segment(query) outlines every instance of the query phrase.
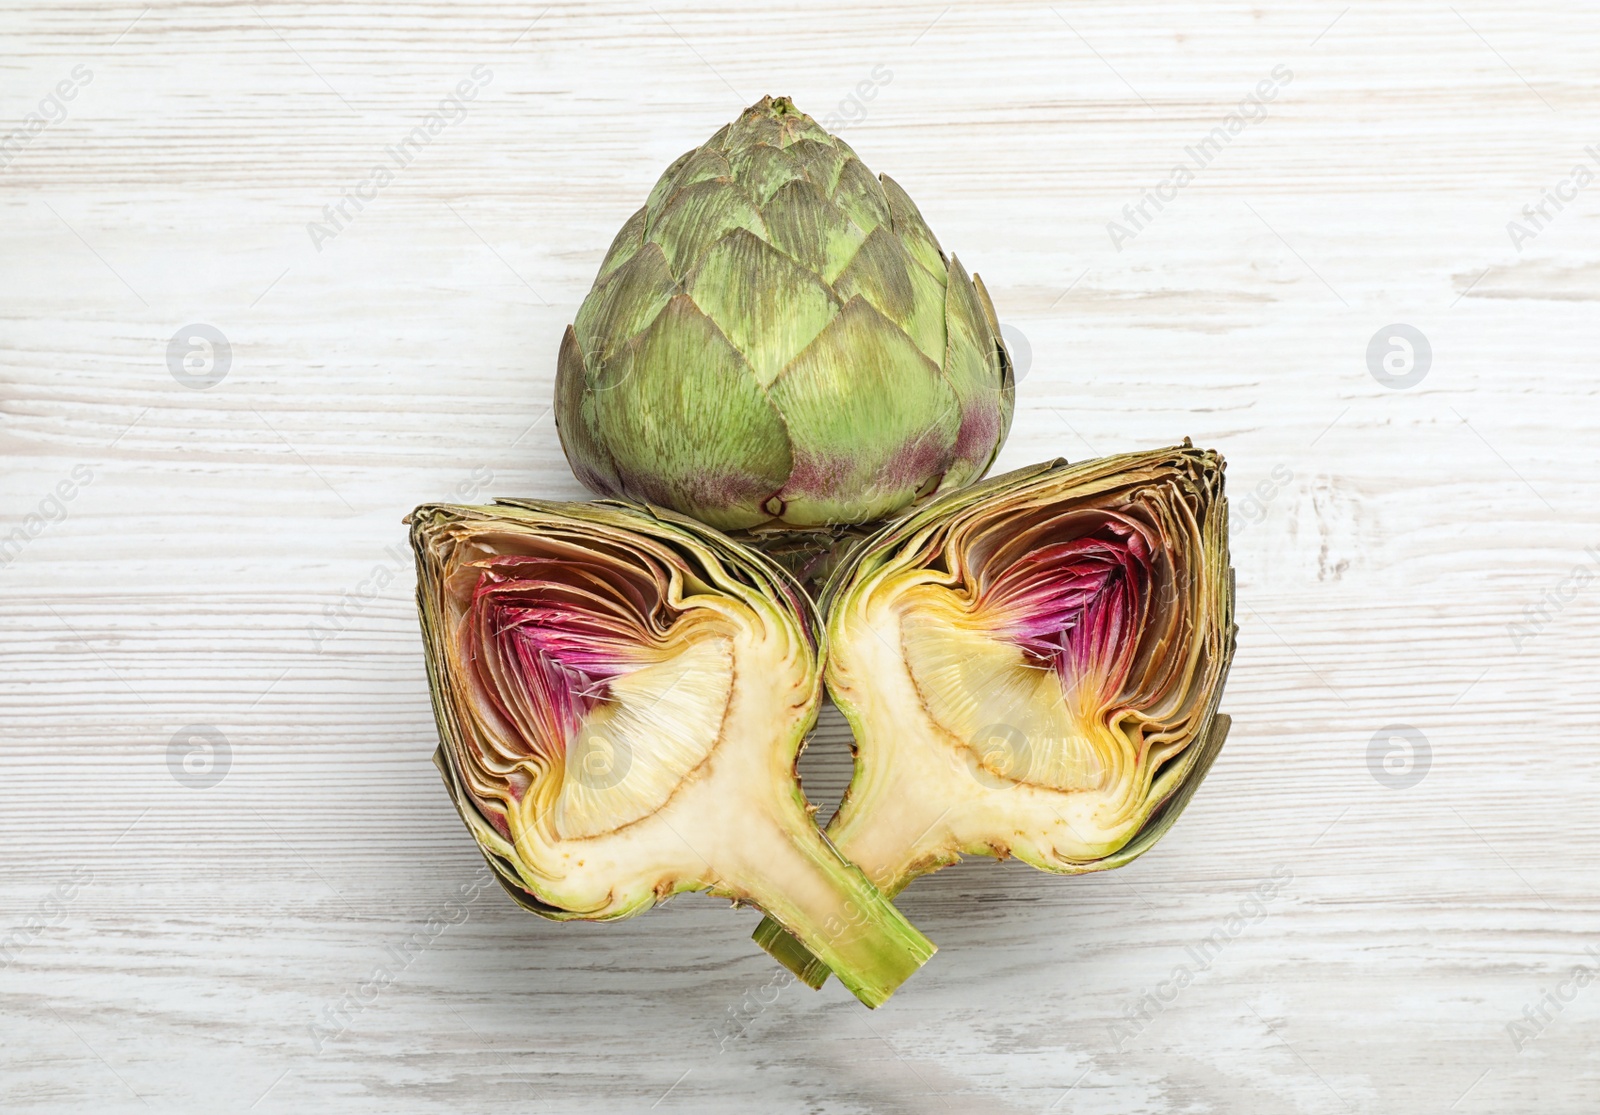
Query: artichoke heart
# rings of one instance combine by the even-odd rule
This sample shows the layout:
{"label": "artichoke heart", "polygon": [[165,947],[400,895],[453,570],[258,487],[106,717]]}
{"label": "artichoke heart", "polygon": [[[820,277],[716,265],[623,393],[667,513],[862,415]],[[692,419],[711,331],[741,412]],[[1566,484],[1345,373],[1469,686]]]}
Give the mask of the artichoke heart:
{"label": "artichoke heart", "polygon": [[821,700],[821,625],[810,602],[788,575],[761,555],[739,548],[717,532],[671,512],[618,503],[562,504],[528,500],[483,507],[424,505],[411,518],[430,685],[441,742],[436,758],[459,811],[506,890],[527,909],[550,919],[617,919],[640,912],[678,892],[703,890],[759,907],[837,974],[868,1006],[879,1004],[932,953],[933,947],[816,830],[793,767]]}
{"label": "artichoke heart", "polygon": [[[936,500],[886,528],[845,560],[824,590],[829,646],[825,684],[856,732],[856,765],[850,786],[827,831],[832,842],[890,897],[914,878],[972,854],[1015,857],[1049,872],[1080,873],[1122,866],[1150,847],[1171,826],[1210,767],[1229,724],[1216,710],[1235,643],[1222,458],[1186,445],[1069,465],[1060,461],[1018,471]],[[827,971],[766,924],[756,939],[809,982],[819,985]]]}

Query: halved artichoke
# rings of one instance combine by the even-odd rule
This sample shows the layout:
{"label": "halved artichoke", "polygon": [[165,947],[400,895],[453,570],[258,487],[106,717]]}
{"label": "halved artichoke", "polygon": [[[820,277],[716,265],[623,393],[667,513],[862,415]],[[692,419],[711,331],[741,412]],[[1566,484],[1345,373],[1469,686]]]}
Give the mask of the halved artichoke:
{"label": "halved artichoke", "polygon": [[[826,686],[856,732],[854,779],[827,831],[832,842],[890,897],[915,878],[971,854],[1013,856],[1049,872],[1080,873],[1122,866],[1149,848],[1175,821],[1221,748],[1230,721],[1216,711],[1234,645],[1233,599],[1221,457],[1186,445],[1069,465],[1061,461],[1021,470],[942,497],[882,531],[843,563],[824,591],[829,643]],[[755,934],[764,947],[814,987],[826,979],[827,968],[766,922]]]}
{"label": "halved artichoke", "polygon": [[615,919],[635,914],[681,891],[705,890],[760,907],[825,963],[869,1007],[882,1002],[934,949],[816,829],[794,773],[795,758],[820,704],[820,623],[799,586],[770,561],[681,515],[617,503],[563,504],[529,500],[484,507],[424,505],[411,517],[430,685],[442,742],[436,758],[461,815],[505,888],[527,909],[550,919]]}

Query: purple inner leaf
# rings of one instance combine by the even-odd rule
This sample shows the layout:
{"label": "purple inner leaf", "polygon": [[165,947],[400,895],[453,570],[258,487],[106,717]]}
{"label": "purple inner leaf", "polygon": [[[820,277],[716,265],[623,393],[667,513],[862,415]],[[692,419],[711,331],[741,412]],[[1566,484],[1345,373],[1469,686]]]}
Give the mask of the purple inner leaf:
{"label": "purple inner leaf", "polygon": [[496,558],[484,563],[473,597],[468,621],[477,634],[474,658],[482,691],[505,722],[516,727],[530,752],[564,755],[594,708],[610,699],[610,680],[641,665],[652,637],[638,606],[655,594],[648,582],[633,585],[613,571],[590,568],[572,561],[520,556]]}
{"label": "purple inner leaf", "polygon": [[1139,533],[1114,522],[1091,536],[1043,546],[1018,559],[985,588],[984,603],[998,612],[1000,629],[1030,656],[1055,670],[1065,684],[1098,673],[1115,689],[1122,684],[1134,649],[1151,579],[1149,544]]}

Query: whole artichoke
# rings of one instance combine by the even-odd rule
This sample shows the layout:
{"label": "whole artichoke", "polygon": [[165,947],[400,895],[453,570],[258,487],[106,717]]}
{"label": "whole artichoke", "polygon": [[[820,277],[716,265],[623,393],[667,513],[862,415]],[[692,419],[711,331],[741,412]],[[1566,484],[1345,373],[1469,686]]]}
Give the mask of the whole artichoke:
{"label": "whole artichoke", "polygon": [[1008,432],[1015,394],[1011,366],[988,294],[953,256],[946,258],[909,196],[887,176],[875,178],[849,147],[783,98],[766,97],[670,166],[615,239],[560,349],[555,406],[562,446],[577,476],[595,492],[661,504],[723,529],[870,522],[921,498],[965,486],[983,476]]}

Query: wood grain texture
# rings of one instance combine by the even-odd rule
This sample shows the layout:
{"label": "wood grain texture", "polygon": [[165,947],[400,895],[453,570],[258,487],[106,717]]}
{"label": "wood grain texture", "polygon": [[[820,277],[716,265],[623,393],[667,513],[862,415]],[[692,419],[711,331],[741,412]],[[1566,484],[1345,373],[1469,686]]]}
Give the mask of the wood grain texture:
{"label": "wood grain texture", "polygon": [[[1577,964],[1600,964],[1599,590],[1572,574],[1598,546],[1600,184],[1582,190],[1518,245],[1506,225],[1593,159],[1599,15],[1579,3],[1179,4],[744,5],[136,3],[10,5],[0,16],[2,135],[84,66],[64,118],[14,145],[0,174],[0,539],[35,525],[0,574],[0,1105],[8,1111],[1088,1112],[1581,1112],[1600,1096],[1600,987],[1542,1006]],[[877,70],[890,72],[844,133],[869,166],[901,182],[1032,350],[1002,468],[1195,439],[1229,457],[1242,635],[1227,699],[1234,734],[1187,814],[1158,850],[1122,871],[1070,880],[978,861],[918,882],[901,905],[942,951],[889,1005],[869,1015],[841,990],[785,987],[747,939],[757,914],[692,897],[621,925],[546,925],[486,891],[374,994],[366,986],[480,868],[428,760],[434,744],[399,518],[417,502],[507,495],[579,497],[547,416],[557,345],[612,235],[667,163],[768,91],[824,118]],[[307,229],[478,66],[491,73],[476,99],[332,239],[315,246]],[[1129,241],[1107,230],[1279,66],[1292,75],[1272,100]],[[227,378],[205,391],[181,387],[167,371],[168,340],[190,323],[214,324],[233,346]],[[1422,330],[1434,355],[1421,384],[1394,391],[1368,374],[1368,340],[1397,321]],[[1190,984],[1128,1022],[1277,869],[1290,878]],[[199,789],[172,776],[169,743],[194,724],[220,731],[231,751],[224,779]],[[1413,726],[1431,747],[1417,784],[1391,789],[1368,768],[1375,732]],[[848,775],[847,733],[831,718],[805,760],[809,789],[835,799]],[[341,1033],[318,1043],[315,1027],[354,1001]]]}

